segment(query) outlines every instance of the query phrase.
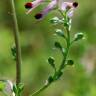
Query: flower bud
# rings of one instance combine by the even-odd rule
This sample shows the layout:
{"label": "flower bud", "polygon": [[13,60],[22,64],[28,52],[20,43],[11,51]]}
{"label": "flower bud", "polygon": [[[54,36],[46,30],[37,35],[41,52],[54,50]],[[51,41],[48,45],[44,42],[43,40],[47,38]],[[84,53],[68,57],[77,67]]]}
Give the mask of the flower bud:
{"label": "flower bud", "polygon": [[74,61],[72,60],[68,60],[67,63],[67,65],[73,65],[74,63]]}
{"label": "flower bud", "polygon": [[43,15],[44,14],[39,13],[35,15],[36,20],[37,19],[41,19]]}
{"label": "flower bud", "polygon": [[73,6],[76,8],[78,6],[78,2],[73,2]]}

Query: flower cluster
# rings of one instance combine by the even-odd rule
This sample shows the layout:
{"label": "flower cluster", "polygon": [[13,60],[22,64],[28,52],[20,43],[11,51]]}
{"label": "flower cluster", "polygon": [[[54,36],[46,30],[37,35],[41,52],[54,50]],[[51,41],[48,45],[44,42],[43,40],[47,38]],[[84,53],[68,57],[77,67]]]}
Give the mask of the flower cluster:
{"label": "flower cluster", "polygon": [[[62,11],[67,12],[67,14],[69,18],[73,16],[74,9],[78,6],[78,3],[76,2],[65,2],[62,0],[51,0],[47,6],[40,12],[35,15],[36,20],[37,19],[41,19],[42,18],[51,11],[57,9]],[[36,1],[26,3],[25,6],[26,9],[28,10],[26,14],[28,14],[35,8],[43,3],[47,3],[46,2],[45,0],[34,0]]]}

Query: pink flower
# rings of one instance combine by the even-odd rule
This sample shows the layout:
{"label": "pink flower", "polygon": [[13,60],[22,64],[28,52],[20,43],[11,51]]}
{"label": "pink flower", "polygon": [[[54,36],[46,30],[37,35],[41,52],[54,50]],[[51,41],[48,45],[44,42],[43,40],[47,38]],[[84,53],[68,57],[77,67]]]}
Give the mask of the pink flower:
{"label": "pink flower", "polygon": [[57,0],[52,0],[52,2],[50,2],[44,10],[39,13],[38,12],[35,16],[36,19],[41,19],[43,17],[52,10],[54,9],[57,3]]}
{"label": "pink flower", "polygon": [[36,1],[26,3],[25,6],[26,10],[27,8],[28,10],[26,14],[30,13],[33,9],[40,5],[43,1],[44,0],[34,0]]}
{"label": "pink flower", "polygon": [[60,10],[65,11],[67,11],[67,15],[69,18],[73,16],[74,9],[78,6],[78,3],[76,2],[61,2],[61,4],[59,6]]}
{"label": "pink flower", "polygon": [[[43,11],[40,12],[35,15],[36,20],[37,19],[40,19],[50,12],[51,11],[55,9],[56,8],[57,8],[62,11],[67,11],[67,15],[68,17],[72,17],[73,15],[74,10],[78,5],[78,3],[76,2],[65,2],[62,0],[51,0],[49,4],[48,3],[47,7],[44,8]],[[32,10],[38,6],[43,2],[46,2],[43,0],[36,0],[32,2],[30,2],[25,4],[25,8],[29,9],[28,10],[27,14],[31,12]]]}

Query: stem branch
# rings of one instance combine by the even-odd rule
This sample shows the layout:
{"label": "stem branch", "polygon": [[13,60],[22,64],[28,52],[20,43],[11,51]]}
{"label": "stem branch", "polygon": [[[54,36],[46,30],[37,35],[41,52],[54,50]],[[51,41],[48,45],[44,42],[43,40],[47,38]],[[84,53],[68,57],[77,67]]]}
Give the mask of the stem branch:
{"label": "stem branch", "polygon": [[21,81],[21,50],[20,46],[19,33],[18,24],[16,14],[15,7],[14,0],[11,0],[11,7],[13,19],[13,23],[14,29],[13,33],[15,42],[16,50],[16,84],[18,85]]}
{"label": "stem branch", "polygon": [[50,87],[48,86],[52,83],[47,83],[49,84],[45,85],[41,88],[29,96],[35,96],[42,92],[44,90],[48,87]]}

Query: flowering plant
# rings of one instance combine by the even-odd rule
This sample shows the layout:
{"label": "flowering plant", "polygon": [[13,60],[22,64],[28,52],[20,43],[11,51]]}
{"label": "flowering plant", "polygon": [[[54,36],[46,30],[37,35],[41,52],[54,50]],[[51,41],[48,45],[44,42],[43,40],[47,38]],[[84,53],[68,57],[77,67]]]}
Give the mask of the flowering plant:
{"label": "flowering plant", "polygon": [[[56,48],[62,53],[62,57],[63,57],[62,61],[58,68],[57,68],[55,64],[56,64],[55,59],[53,57],[49,57],[48,59],[48,63],[50,64],[54,71],[54,74],[49,76],[44,85],[44,86],[37,91],[30,95],[30,96],[34,96],[40,93],[41,92],[54,82],[58,80],[59,80],[63,73],[64,68],[69,65],[73,65],[74,63],[74,61],[70,59],[68,59],[69,50],[71,45],[75,42],[81,39],[83,39],[83,33],[80,32],[75,34],[73,38],[71,40],[71,33],[72,17],[74,12],[78,5],[78,3],[76,2],[65,2],[62,0],[48,0],[50,1],[42,0],[35,0],[32,2],[28,2],[25,4],[25,8],[27,9],[26,15],[27,14],[31,13],[33,9],[40,5],[44,3],[48,3],[48,4],[42,11],[35,14],[35,19],[40,20],[42,19],[51,11],[57,10],[61,15],[61,17],[60,18],[55,16],[55,17],[50,20],[50,22],[54,25],[59,25],[57,24],[63,25],[64,29],[57,29],[55,30],[55,34],[61,38],[63,38],[65,40],[66,44],[66,46],[61,45],[61,43],[57,41],[54,44],[55,48]],[[3,92],[13,96],[21,96],[21,93],[23,89],[23,85],[21,83],[21,50],[20,46],[19,33],[17,20],[15,11],[14,0],[11,1],[13,15],[13,19],[15,28],[14,34],[15,42],[15,47],[12,47],[11,52],[12,50],[12,56],[13,54],[15,61],[16,59],[16,67],[17,71],[16,78],[16,84],[12,84],[12,82],[8,80],[6,82],[2,80],[1,81],[3,82],[1,88],[2,90],[3,88]]]}

